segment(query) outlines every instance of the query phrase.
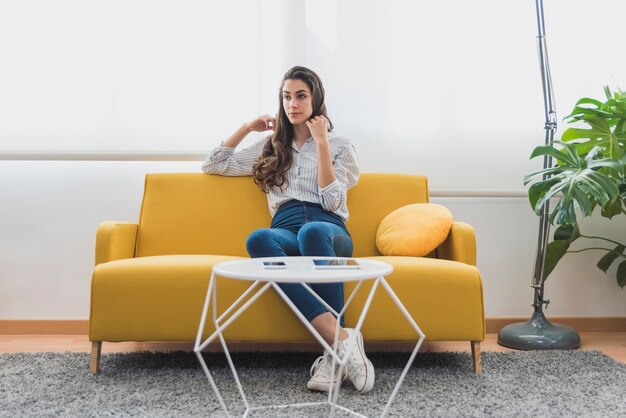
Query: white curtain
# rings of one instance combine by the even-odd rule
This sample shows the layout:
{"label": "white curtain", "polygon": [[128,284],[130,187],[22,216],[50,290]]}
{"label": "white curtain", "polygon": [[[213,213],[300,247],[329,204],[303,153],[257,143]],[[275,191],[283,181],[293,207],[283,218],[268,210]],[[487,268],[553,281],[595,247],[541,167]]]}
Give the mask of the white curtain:
{"label": "white curtain", "polygon": [[223,136],[244,118],[258,113],[260,64],[258,38],[259,26],[257,1],[208,2],[201,0],[113,0],[16,0],[2,2],[0,13],[0,54],[3,64],[0,68],[0,136],[3,149],[46,150],[197,150],[207,148],[207,138]]}
{"label": "white curtain", "polygon": [[[282,75],[291,65],[308,65],[320,74],[326,87],[329,112],[338,131],[354,139],[365,171],[425,173],[442,188],[521,188],[521,177],[534,167],[527,159],[533,147],[543,142],[543,114],[536,44],[535,0],[439,0],[242,0],[216,1],[188,0],[0,0],[0,154],[4,151],[170,151],[205,152],[249,118],[277,110],[277,92]],[[622,24],[626,3],[621,0],[545,0],[546,28],[559,118],[566,115],[580,96],[602,97],[604,84],[623,85],[626,55],[622,53]]]}

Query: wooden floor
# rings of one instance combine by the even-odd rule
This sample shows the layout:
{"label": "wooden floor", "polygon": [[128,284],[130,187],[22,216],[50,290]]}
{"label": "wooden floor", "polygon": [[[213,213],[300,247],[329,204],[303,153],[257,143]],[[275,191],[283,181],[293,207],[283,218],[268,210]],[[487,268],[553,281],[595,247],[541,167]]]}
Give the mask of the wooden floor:
{"label": "wooden floor", "polygon": [[[0,353],[17,352],[90,352],[91,345],[86,335],[0,335]],[[581,349],[586,351],[597,350],[616,360],[626,364],[626,332],[614,332],[610,333],[581,333]],[[109,343],[104,342],[102,348],[102,353],[123,352],[147,350],[152,351],[187,350],[192,351],[193,343],[161,343],[155,342],[143,343],[139,342]],[[230,349],[248,350],[252,349],[272,351],[283,351],[288,350],[299,351],[308,350],[317,351],[316,346],[311,344],[291,345],[287,346],[265,345],[235,344],[234,347],[229,345]],[[466,342],[427,342],[423,344],[421,351],[470,351],[470,344]],[[497,344],[497,334],[487,334],[485,341],[481,345],[482,351],[493,351],[498,352],[515,351]],[[378,347],[374,344],[366,344],[368,350],[412,348],[411,346],[404,344],[393,346]]]}

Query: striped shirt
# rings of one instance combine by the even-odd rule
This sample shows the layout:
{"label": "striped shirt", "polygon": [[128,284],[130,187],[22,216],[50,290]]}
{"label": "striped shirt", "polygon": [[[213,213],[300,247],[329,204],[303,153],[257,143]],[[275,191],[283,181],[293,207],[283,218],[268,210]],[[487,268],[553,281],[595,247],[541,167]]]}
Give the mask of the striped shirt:
{"label": "striped shirt", "polygon": [[[293,199],[319,204],[326,210],[336,214],[345,222],[349,216],[347,205],[347,190],[353,187],[359,179],[359,171],[356,150],[347,138],[335,135],[331,132],[328,136],[333,167],[336,177],[335,181],[323,188],[318,187],[318,171],[317,146],[313,138],[308,138],[299,150],[292,142],[293,164],[286,173],[287,186],[284,191],[277,187],[271,188],[267,195],[270,212],[272,217],[283,203]],[[261,155],[264,144],[269,140],[271,136],[267,136],[250,146],[235,152],[235,148],[219,146],[212,150],[202,165],[202,171],[208,174],[214,174],[226,176],[247,176],[252,174],[252,167]]]}

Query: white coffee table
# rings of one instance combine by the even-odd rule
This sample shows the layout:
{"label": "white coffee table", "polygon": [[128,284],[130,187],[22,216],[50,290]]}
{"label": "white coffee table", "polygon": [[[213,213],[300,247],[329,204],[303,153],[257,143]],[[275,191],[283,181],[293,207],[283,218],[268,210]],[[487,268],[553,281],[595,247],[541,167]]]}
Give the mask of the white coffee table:
{"label": "white coffee table", "polygon": [[[344,314],[364,281],[374,280],[355,328],[360,331],[378,284],[384,288],[419,336],[417,343],[409,359],[380,416],[385,416],[405,377],[423,341],[425,336],[401,302],[384,277],[393,271],[393,267],[387,263],[366,259],[356,259],[361,267],[357,269],[315,269],[312,259],[341,260],[346,258],[318,257],[273,257],[236,260],[220,263],[213,267],[204,307],[194,348],[195,352],[209,383],[226,415],[230,416],[227,408],[201,353],[215,338],[219,338],[234,378],[243,403],[246,409],[242,417],[247,417],[250,412],[261,409],[321,405],[330,405],[329,416],[333,416],[337,408],[361,417],[365,416],[337,404],[340,385],[333,389],[332,381],[327,402],[322,402],[251,407],[247,400],[223,335],[224,330],[234,321],[269,288],[274,288],[284,301],[298,317],[322,346],[332,355],[333,361],[332,370],[338,364],[345,368],[348,352],[341,359],[286,295],[277,283],[300,283],[338,318]],[[306,283],[331,283],[357,281],[358,282],[341,311],[337,312],[318,296]],[[245,292],[218,317],[215,302],[217,298],[216,276],[253,282]],[[205,341],[201,342],[209,307],[212,303],[212,319],[216,330]],[[286,269],[269,269],[264,267],[263,261],[281,261],[285,263]],[[335,346],[338,339],[339,322],[335,331]],[[240,306],[241,302],[251,295],[249,299]]]}

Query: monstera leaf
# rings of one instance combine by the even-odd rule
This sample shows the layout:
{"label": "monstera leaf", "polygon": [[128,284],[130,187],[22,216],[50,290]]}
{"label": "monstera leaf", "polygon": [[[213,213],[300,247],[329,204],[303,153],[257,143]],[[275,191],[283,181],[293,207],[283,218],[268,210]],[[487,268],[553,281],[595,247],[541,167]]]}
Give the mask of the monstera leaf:
{"label": "monstera leaf", "polygon": [[564,118],[568,123],[582,122],[590,127],[586,129],[574,127],[566,130],[561,137],[564,142],[576,141],[577,152],[581,155],[587,154],[596,146],[600,148],[604,157],[621,159],[625,155],[626,147],[626,93],[621,91],[612,93],[607,85],[604,90],[608,100],[604,102],[589,98],[580,99],[576,104],[571,114]]}
{"label": "monstera leaf", "polygon": [[[579,155],[575,145],[556,140],[550,145],[536,147],[530,158],[542,156],[550,156],[557,160],[558,165],[529,174],[524,179],[525,186],[540,175],[543,179],[534,183],[529,187],[529,200],[535,212],[540,215],[546,203],[552,198],[558,197],[558,201],[549,217],[549,223],[562,225],[575,224],[577,220],[576,207],[579,208],[583,217],[590,216],[596,206],[607,208],[611,207],[620,196],[619,186],[624,176],[624,164],[616,158],[603,158],[600,153],[600,148],[596,146],[590,152],[583,156]],[[614,170],[618,175],[617,177],[604,173],[602,170]],[[557,144],[562,146],[562,150],[555,148]]]}

